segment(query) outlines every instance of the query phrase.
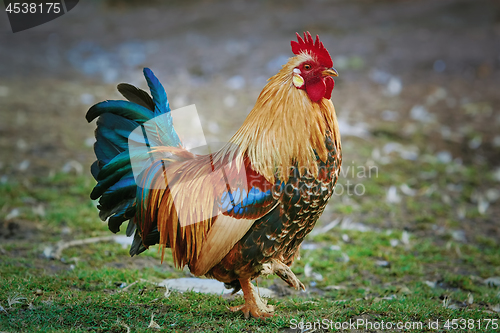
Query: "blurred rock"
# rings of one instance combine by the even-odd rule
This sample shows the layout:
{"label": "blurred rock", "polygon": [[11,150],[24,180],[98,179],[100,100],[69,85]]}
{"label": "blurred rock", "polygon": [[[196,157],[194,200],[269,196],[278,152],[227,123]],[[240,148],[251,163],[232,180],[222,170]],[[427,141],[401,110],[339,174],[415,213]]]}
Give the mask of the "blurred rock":
{"label": "blurred rock", "polygon": [[67,58],[72,65],[86,75],[93,75],[100,74],[105,82],[110,83],[117,80],[119,71],[117,67],[119,63],[118,59],[111,54],[105,51],[99,46],[93,42],[87,41],[81,41],[67,52]]}
{"label": "blurred rock", "polygon": [[395,77],[391,77],[386,85],[385,94],[389,96],[397,96],[401,93],[403,86],[402,82],[399,78]]}
{"label": "blurred rock", "polygon": [[123,63],[126,67],[132,68],[137,67],[143,64],[146,60],[146,53],[150,46],[154,47],[155,43],[148,43],[148,44],[138,41],[128,41],[119,45],[116,52]]}
{"label": "blurred rock", "polygon": [[377,69],[373,69],[369,74],[369,78],[374,82],[380,84],[384,84],[384,85],[388,83],[392,75],[384,71]]}
{"label": "blurred rock", "polygon": [[383,148],[382,149],[385,155],[389,155],[393,153],[398,153],[401,157],[402,158],[408,160],[415,160],[417,159],[419,155],[419,148],[413,145],[405,146],[397,142],[390,142],[386,144],[385,144]]}
{"label": "blurred rock", "polygon": [[482,142],[482,140],[481,136],[476,136],[470,140],[468,144],[471,149],[475,149],[479,148]]}
{"label": "blurred rock", "polygon": [[82,93],[80,96],[80,100],[81,104],[90,106],[90,105],[94,104],[95,99],[93,95],[88,93]]}
{"label": "blurred rock", "polygon": [[452,137],[452,133],[451,129],[447,126],[442,126],[440,129],[441,135],[443,139],[450,139]]}
{"label": "blurred rock", "polygon": [[27,142],[22,138],[19,138],[16,143],[16,147],[21,151],[23,151],[27,150],[28,146]]}
{"label": "blurred rock", "polygon": [[373,228],[361,223],[354,222],[351,218],[348,217],[344,217],[340,225],[340,229],[343,230],[353,230],[363,232],[374,231],[378,231],[378,229]]}
{"label": "blurred rock", "polygon": [[410,294],[412,293],[410,289],[407,287],[403,285],[404,286],[399,286],[397,292],[399,294]]}
{"label": "blurred rock", "polygon": [[114,242],[120,245],[124,249],[128,248],[132,245],[133,239],[133,237],[129,237],[125,235],[118,235],[113,238]]}
{"label": "blurred rock", "polygon": [[18,208],[14,208],[9,212],[5,218],[5,221],[9,221],[18,217],[19,215],[20,217],[20,210]]}
{"label": "blurred rock", "polygon": [[446,164],[451,162],[453,158],[452,157],[451,153],[447,151],[441,151],[436,154],[436,156],[437,160],[441,163]]}
{"label": "blurred rock", "polygon": [[76,173],[74,174],[81,175],[83,172],[83,168],[82,164],[77,161],[73,160],[69,160],[71,161],[66,162],[61,169],[62,172],[65,173],[69,173],[73,171]]}
{"label": "blurred rock", "polygon": [[462,107],[467,115],[476,116],[480,115],[485,116],[491,116],[492,112],[493,112],[493,108],[489,103],[485,102],[478,102],[474,103],[466,101],[462,104]]}
{"label": "blurred rock", "polygon": [[493,177],[496,181],[500,182],[500,167],[496,169],[493,173]]}
{"label": "blurred rock", "polygon": [[305,242],[301,244],[300,249],[303,250],[314,250],[322,248],[322,246],[318,244],[314,243],[305,243]]}
{"label": "blurred rock", "polygon": [[354,136],[356,137],[365,138],[369,137],[369,133],[368,129],[367,124],[366,124],[362,122],[355,122],[354,124],[350,124],[347,120],[339,116],[338,120],[339,126],[342,130],[342,135],[345,136]]}
{"label": "blurred rock", "polygon": [[334,67],[335,69],[340,71],[343,70],[348,69],[349,65],[349,58],[346,56],[342,55],[338,55],[334,57],[333,61]]}
{"label": "blurred rock", "polygon": [[66,226],[64,227],[62,227],[61,230],[61,234],[63,235],[67,235],[71,234],[71,228],[70,228]]}
{"label": "blurred rock", "polygon": [[466,216],[466,208],[463,206],[461,206],[457,208],[457,217],[461,220],[463,220]]}
{"label": "blurred rock", "polygon": [[16,113],[15,124],[16,124],[20,126],[24,126],[28,121],[28,118],[25,112],[19,111]]}
{"label": "blurred rock", "polygon": [[435,288],[437,284],[435,281],[424,281],[425,284],[431,288]]}
{"label": "blurred rock", "polygon": [[46,214],[44,206],[42,204],[38,204],[38,205],[32,207],[32,210],[34,214],[43,218]]}
{"label": "blurred rock", "polygon": [[233,95],[227,95],[223,100],[224,105],[229,108],[230,108],[234,107],[237,103],[237,100],[235,96]]}
{"label": "blurred rock", "polygon": [[8,87],[6,86],[0,86],[0,97],[5,97],[9,96],[10,91]]}
{"label": "blurred rock", "polygon": [[[324,226],[317,226],[310,232],[311,236],[317,235],[319,234],[323,234],[329,231],[339,224],[341,222],[341,218],[340,217],[338,218]],[[303,247],[305,245],[302,245],[302,249]]]}
{"label": "blurred rock", "polygon": [[379,297],[375,297],[373,300],[374,303],[380,302],[384,300],[393,300],[397,298],[398,297],[394,294],[393,294],[389,296]]}
{"label": "blurred rock", "polygon": [[24,160],[19,164],[18,169],[18,170],[22,172],[26,171],[29,167],[31,163],[29,160]]}
{"label": "blurred rock", "polygon": [[392,185],[394,186],[389,186],[391,187],[387,190],[386,197],[386,202],[390,204],[397,204],[401,202],[401,197],[398,195],[396,186]]}
{"label": "blurred rock", "polygon": [[482,196],[480,196],[477,203],[478,207],[478,212],[482,215],[484,215],[488,209],[490,205],[488,201]]}
{"label": "blurred rock", "polygon": [[228,53],[233,56],[237,56],[239,55],[246,54],[250,49],[250,43],[242,39],[238,40],[228,40],[226,43],[225,48]]}
{"label": "blurred rock", "polygon": [[210,132],[215,134],[220,132],[220,128],[218,124],[219,123],[217,123],[213,121],[209,121],[208,124],[208,129]]}
{"label": "blurred rock", "polygon": [[438,73],[440,73],[444,72],[446,68],[446,64],[444,60],[439,59],[435,61],[433,65],[433,70]]}
{"label": "blurred rock", "polygon": [[254,77],[253,77],[250,82],[255,89],[262,89],[267,83],[267,81],[268,77],[263,75],[259,75]]}
{"label": "blurred rock", "polygon": [[309,264],[311,263],[306,263],[304,267],[304,274],[306,277],[310,277],[312,273],[313,269],[311,265]]}
{"label": "blurred rock", "polygon": [[381,267],[386,268],[390,268],[391,266],[390,262],[383,260],[376,260],[375,263],[375,265]]}
{"label": "blurred rock", "polygon": [[434,115],[429,113],[426,107],[422,105],[414,105],[410,111],[410,117],[413,119],[423,123],[429,123],[435,121],[435,117]]}
{"label": "blurred rock", "polygon": [[[216,294],[230,294],[233,290],[224,288],[224,283],[214,280],[210,279],[192,278],[179,278],[177,279],[167,279],[162,281],[157,285],[165,287],[169,289],[174,290],[181,292],[192,291],[201,293]],[[270,297],[274,295],[274,293],[272,290],[265,288],[257,288],[256,286],[257,291],[261,297]],[[242,294],[241,290],[236,294]]]}
{"label": "blurred rock", "polygon": [[415,196],[417,193],[417,191],[411,188],[405,183],[400,186],[400,189],[403,194],[410,196]]}
{"label": "blurred rock", "polygon": [[491,277],[484,280],[484,283],[489,286],[494,287],[500,287],[500,277],[496,276],[495,277]]}
{"label": "blurred rock", "polygon": [[383,120],[388,121],[397,121],[399,118],[399,113],[395,111],[388,110],[384,110],[381,115]]}
{"label": "blurred rock", "polygon": [[89,137],[85,139],[84,143],[86,147],[93,147],[93,146],[96,141],[95,137]]}
{"label": "blurred rock", "polygon": [[466,237],[465,232],[464,230],[453,230],[452,232],[451,230],[451,235],[454,240],[461,242],[466,243],[467,241]]}
{"label": "blurred rock", "polygon": [[448,205],[451,205],[452,204],[452,200],[450,196],[447,194],[445,193],[441,195],[441,198],[442,202]]}
{"label": "blurred rock", "polygon": [[323,277],[322,274],[316,272],[312,272],[312,278],[317,281],[323,281]]}
{"label": "blurred rock", "polygon": [[500,197],[500,191],[497,189],[490,188],[492,189],[488,189],[485,194],[486,198],[489,202],[493,202],[497,201]]}
{"label": "blurred rock", "polygon": [[326,290],[343,290],[347,289],[347,287],[339,285],[330,285],[324,288]]}
{"label": "blurred rock", "polygon": [[372,159],[376,161],[381,164],[387,164],[390,162],[390,158],[387,156],[382,156],[380,149],[376,148],[374,148],[371,155]]}
{"label": "blurred rock", "polygon": [[186,96],[184,95],[178,94],[180,95],[175,96],[172,102],[172,107],[175,108],[180,108],[188,105],[188,100]]}
{"label": "blurred rock", "polygon": [[495,136],[492,142],[492,143],[495,148],[499,148],[500,146],[500,135],[496,135],[498,136]]}
{"label": "blurred rock", "polygon": [[73,46],[65,55],[72,66],[86,75],[91,76],[95,76],[100,75],[102,80],[107,83],[113,83],[117,81],[118,77],[128,70],[138,67],[144,64],[147,58],[147,55],[157,50],[158,46],[156,42],[129,41],[124,42],[112,48],[107,47],[103,48],[98,44],[92,41],[84,40]]}
{"label": "blurred rock", "polygon": [[403,231],[401,238],[401,242],[406,245],[409,245],[410,234],[406,231]]}
{"label": "blurred rock", "polygon": [[446,89],[442,88],[443,87],[438,87],[438,88],[434,90],[435,91],[428,96],[427,97],[426,104],[429,105],[433,105],[437,102],[446,98],[447,97],[447,93]]}
{"label": "blurred rock", "polygon": [[226,81],[226,85],[229,89],[234,90],[239,90],[244,88],[246,83],[246,82],[243,76],[239,75],[235,75]]}

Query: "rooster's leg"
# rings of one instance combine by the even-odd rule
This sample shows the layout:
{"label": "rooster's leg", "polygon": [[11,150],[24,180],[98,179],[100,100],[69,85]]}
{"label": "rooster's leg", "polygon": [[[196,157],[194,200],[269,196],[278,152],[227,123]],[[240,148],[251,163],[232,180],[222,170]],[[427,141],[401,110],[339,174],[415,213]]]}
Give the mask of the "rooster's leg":
{"label": "rooster's leg", "polygon": [[305,290],[305,286],[303,284],[295,275],[287,265],[280,261],[276,259],[271,259],[271,261],[263,265],[263,270],[260,272],[265,275],[274,274],[278,275],[285,282],[292,287],[298,290],[299,289]]}
{"label": "rooster's leg", "polygon": [[260,318],[273,317],[272,313],[274,310],[274,306],[268,305],[267,306],[267,302],[261,299],[250,280],[251,279],[239,279],[240,284],[242,290],[244,294],[245,304],[238,306],[228,308],[234,312],[241,310],[244,314],[245,318],[249,318],[250,315],[255,318]]}

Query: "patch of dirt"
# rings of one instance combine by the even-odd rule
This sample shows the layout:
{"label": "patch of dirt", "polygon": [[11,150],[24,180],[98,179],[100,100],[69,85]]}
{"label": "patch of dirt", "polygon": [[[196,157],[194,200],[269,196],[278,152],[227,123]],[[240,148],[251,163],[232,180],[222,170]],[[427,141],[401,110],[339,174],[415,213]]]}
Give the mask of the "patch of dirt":
{"label": "patch of dirt", "polygon": [[40,237],[41,227],[40,223],[24,220],[15,219],[15,220],[4,221],[0,221],[0,239],[4,245],[5,244],[10,241],[14,242],[15,241],[36,239]]}

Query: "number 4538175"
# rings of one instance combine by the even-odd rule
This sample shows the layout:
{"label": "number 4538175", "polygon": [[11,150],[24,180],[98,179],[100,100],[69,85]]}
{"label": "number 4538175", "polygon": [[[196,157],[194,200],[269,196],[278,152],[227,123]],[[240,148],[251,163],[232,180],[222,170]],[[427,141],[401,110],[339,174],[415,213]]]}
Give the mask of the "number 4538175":
{"label": "number 4538175", "polygon": [[489,329],[488,328],[495,330],[499,328],[498,319],[476,319],[478,320],[471,319],[465,320],[467,319],[451,319],[453,320],[447,319],[444,325],[444,329],[449,329],[456,330],[458,329],[467,330]]}
{"label": "number 4538175", "polygon": [[38,13],[40,14],[45,13],[56,13],[54,14],[60,13],[61,9],[60,3],[36,3],[25,2],[21,3],[9,3],[6,9],[6,12],[15,14],[24,13],[22,14],[33,13],[31,14]]}

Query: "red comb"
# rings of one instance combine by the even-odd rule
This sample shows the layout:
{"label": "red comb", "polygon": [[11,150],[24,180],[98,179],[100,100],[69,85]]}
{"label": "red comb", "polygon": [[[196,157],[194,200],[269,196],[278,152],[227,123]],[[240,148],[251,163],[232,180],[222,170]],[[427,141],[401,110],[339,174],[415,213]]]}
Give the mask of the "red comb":
{"label": "red comb", "polygon": [[302,52],[306,52],[311,54],[317,58],[320,63],[324,66],[329,68],[333,66],[333,63],[330,55],[328,51],[320,40],[317,34],[315,42],[309,32],[304,32],[304,39],[297,33],[296,33],[298,41],[291,41],[292,52],[297,55]]}

